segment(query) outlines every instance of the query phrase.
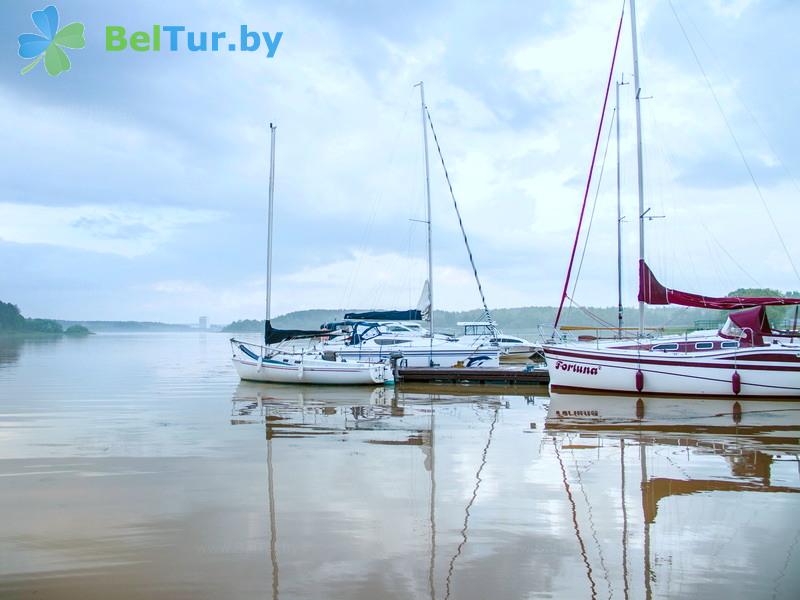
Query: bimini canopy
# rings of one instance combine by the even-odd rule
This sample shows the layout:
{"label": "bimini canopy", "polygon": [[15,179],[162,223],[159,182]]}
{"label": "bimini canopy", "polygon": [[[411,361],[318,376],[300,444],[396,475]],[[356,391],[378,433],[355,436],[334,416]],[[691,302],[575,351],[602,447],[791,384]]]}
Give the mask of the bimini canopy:
{"label": "bimini canopy", "polygon": [[723,310],[733,310],[744,308],[759,307],[777,305],[791,305],[800,304],[800,298],[766,297],[709,297],[665,288],[655,277],[645,262],[640,259],[639,264],[639,287],[638,300],[650,305],[664,305],[671,304],[683,306]]}
{"label": "bimini canopy", "polygon": [[755,307],[729,314],[727,321],[720,331],[721,336],[741,339],[754,345],[763,345],[765,336],[773,335],[764,305]]}
{"label": "bimini canopy", "polygon": [[265,344],[269,345],[278,343],[286,340],[316,337],[330,333],[330,331],[322,329],[318,330],[275,329],[271,325],[271,321],[267,320],[265,323]]}
{"label": "bimini canopy", "polygon": [[410,321],[423,320],[423,316],[420,310],[413,309],[405,310],[376,311],[357,313],[347,313],[344,317],[345,320],[366,320],[389,321],[402,321],[406,320]]}
{"label": "bimini canopy", "polygon": [[429,284],[426,279],[416,309],[380,311],[371,311],[359,313],[349,313],[345,314],[344,319],[363,320],[391,321],[414,321],[429,320],[431,306],[430,301]]}

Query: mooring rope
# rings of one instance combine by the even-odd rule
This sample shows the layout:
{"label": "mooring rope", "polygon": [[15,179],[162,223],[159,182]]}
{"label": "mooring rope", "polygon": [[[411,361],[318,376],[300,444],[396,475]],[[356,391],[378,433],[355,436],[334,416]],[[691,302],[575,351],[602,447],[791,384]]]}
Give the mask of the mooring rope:
{"label": "mooring rope", "polygon": [[437,150],[445,176],[453,204],[458,220],[459,225],[469,258],[473,273],[481,299],[484,311],[485,317],[492,326],[494,326],[494,322],[489,311],[480,279],[478,274],[473,255],[463,223],[459,208],[456,200],[447,168],[444,160],[443,155],[428,107],[425,105],[425,111],[427,115]]}

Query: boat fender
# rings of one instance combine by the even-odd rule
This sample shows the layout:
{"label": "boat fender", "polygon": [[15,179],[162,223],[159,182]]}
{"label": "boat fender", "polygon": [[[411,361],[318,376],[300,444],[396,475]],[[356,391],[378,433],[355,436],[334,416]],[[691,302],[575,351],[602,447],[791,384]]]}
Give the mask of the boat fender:
{"label": "boat fender", "polygon": [[640,368],[638,369],[635,376],[636,389],[639,393],[643,390],[644,386],[644,375]]}
{"label": "boat fender", "polygon": [[732,377],[732,389],[734,394],[737,395],[741,392],[741,378],[739,372],[735,371]]}
{"label": "boat fender", "polygon": [[644,418],[645,410],[645,406],[643,401],[640,397],[636,403],[636,418],[640,420]]}
{"label": "boat fender", "polygon": [[738,424],[741,422],[742,414],[742,407],[738,401],[733,404],[733,419],[736,424]]}

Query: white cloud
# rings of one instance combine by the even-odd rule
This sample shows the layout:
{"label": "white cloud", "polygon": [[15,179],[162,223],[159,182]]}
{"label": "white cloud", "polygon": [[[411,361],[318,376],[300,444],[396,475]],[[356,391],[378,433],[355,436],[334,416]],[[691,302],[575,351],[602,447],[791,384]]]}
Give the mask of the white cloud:
{"label": "white cloud", "polygon": [[757,2],[757,0],[709,0],[709,5],[716,16],[738,19],[741,15]]}
{"label": "white cloud", "polygon": [[5,202],[0,204],[0,240],[24,244],[44,244],[123,256],[130,258],[154,252],[160,246],[174,237],[181,228],[195,224],[213,221],[220,218],[222,213],[206,210],[193,210],[169,207],[144,207],[104,205],[83,205],[60,207]]}
{"label": "white cloud", "polygon": [[[9,91],[34,80],[15,77],[0,88],[0,114],[9,124],[2,157],[4,186],[0,238],[25,243],[43,243],[132,257],[151,255],[172,240],[170,259],[130,284],[141,294],[151,294],[152,316],[193,312],[214,314],[217,306],[231,318],[261,315],[263,304],[263,229],[269,120],[278,123],[276,210],[280,242],[273,288],[276,312],[324,306],[402,306],[415,304],[425,273],[420,230],[407,233],[409,218],[421,218],[424,202],[418,96],[413,84],[422,79],[490,305],[502,306],[557,302],[581,202],[620,4],[616,2],[575,1],[544,8],[539,22],[509,24],[514,6],[410,13],[404,33],[379,20],[351,23],[336,12],[291,4],[207,3],[195,18],[209,22],[238,22],[244,12],[252,22],[279,23],[286,33],[276,60],[266,63],[244,53],[212,56],[136,56],[136,77],[151,77],[147,95],[126,96],[132,88],[124,69],[108,75],[125,90],[115,94],[110,82],[85,106],[71,100],[68,78],[44,100]],[[753,189],[725,178],[738,160],[722,120],[668,11],[664,5],[639,3],[639,16],[644,94],[654,98],[643,103],[647,205],[667,219],[648,224],[648,255],[672,285],[697,284],[707,293],[726,292],[738,268],[695,225],[701,220],[742,266],[759,274],[762,284],[786,289],[798,286]],[[786,59],[767,40],[750,50],[753,65],[737,62],[733,82],[706,63],[717,93],[755,169],[794,168],[784,151],[798,135],[790,106],[771,145],[785,154],[774,156],[738,107],[737,96],[754,88],[755,73],[785,69]],[[444,309],[479,305],[448,194],[431,142],[436,305]],[[609,304],[615,301],[614,150],[612,145],[579,292],[583,304]],[[623,87],[622,163],[627,299],[635,272],[635,183],[632,86]],[[766,10],[744,2],[692,4],[693,19],[722,57],[738,46],[747,22],[732,17]],[[793,213],[796,190],[768,174],[761,186],[782,229]],[[180,242],[181,233],[222,216],[226,217],[206,239]],[[60,149],[44,177],[27,179],[32,157],[48,156],[52,148]],[[630,28],[627,18],[622,31],[619,66],[630,80]],[[775,77],[773,98],[784,98],[786,78]],[[781,230],[795,257],[799,248],[787,229]],[[731,281],[721,275],[720,263],[728,263]],[[506,11],[502,27],[493,16]]]}

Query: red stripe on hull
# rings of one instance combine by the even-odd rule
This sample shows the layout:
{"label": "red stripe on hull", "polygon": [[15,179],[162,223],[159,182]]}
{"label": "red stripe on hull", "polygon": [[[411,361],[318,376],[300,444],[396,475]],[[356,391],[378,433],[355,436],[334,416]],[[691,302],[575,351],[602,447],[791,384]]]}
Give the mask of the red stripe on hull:
{"label": "red stripe on hull", "polygon": [[[575,358],[594,362],[603,361],[607,362],[628,363],[639,365],[656,365],[695,368],[710,368],[740,370],[781,371],[800,372],[800,365],[753,365],[743,364],[739,361],[746,362],[750,358],[746,356],[738,357],[737,362],[705,362],[689,361],[685,359],[656,359],[621,356],[614,354],[591,354],[559,350],[545,349],[545,355],[551,355],[556,358],[561,357]],[[798,362],[794,357],[788,356],[789,362]],[[721,360],[731,361],[731,359],[727,357]]]}

